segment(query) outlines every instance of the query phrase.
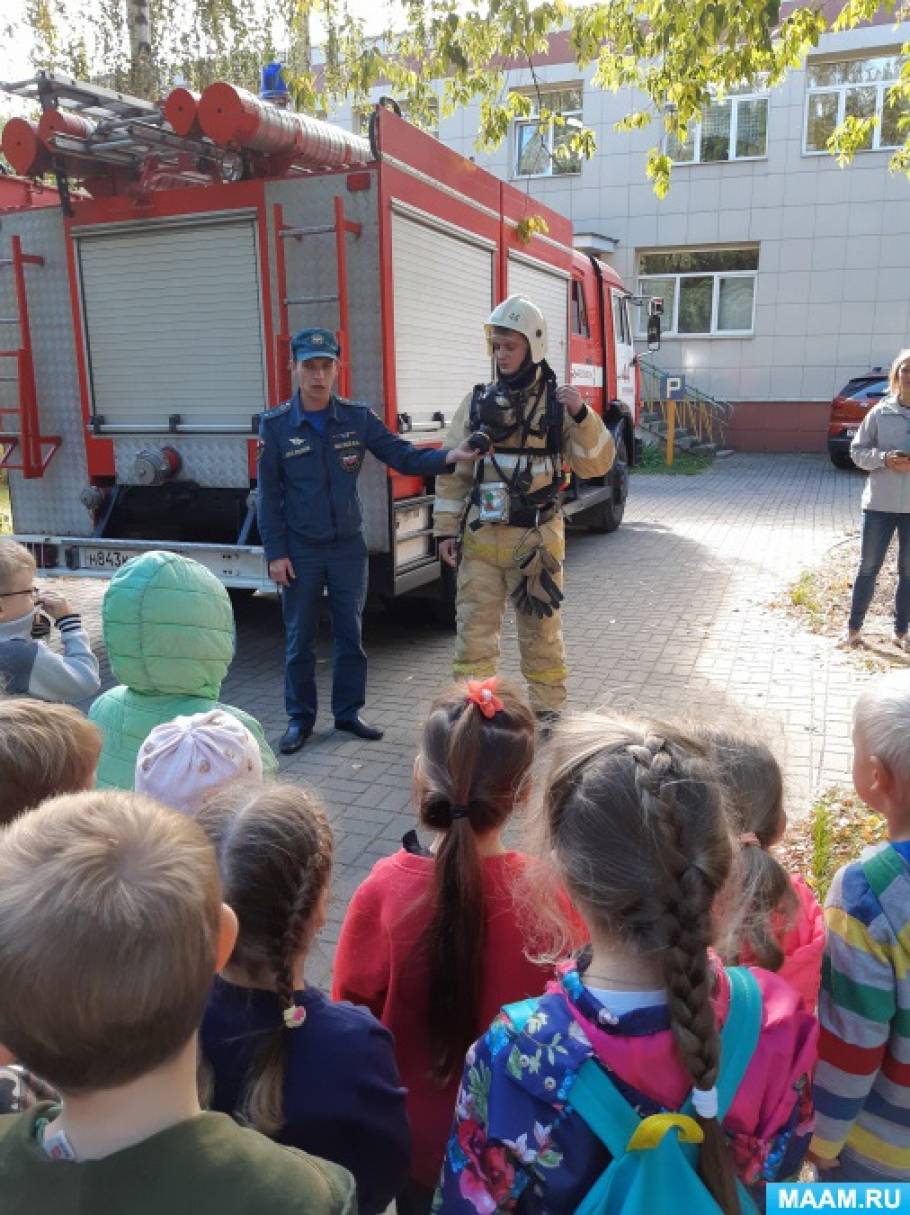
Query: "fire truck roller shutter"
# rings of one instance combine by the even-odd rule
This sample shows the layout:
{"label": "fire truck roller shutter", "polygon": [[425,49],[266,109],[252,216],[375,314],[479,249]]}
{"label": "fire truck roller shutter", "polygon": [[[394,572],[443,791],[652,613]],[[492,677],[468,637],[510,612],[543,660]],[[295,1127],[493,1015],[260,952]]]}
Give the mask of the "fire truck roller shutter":
{"label": "fire truck roller shutter", "polygon": [[546,317],[548,332],[548,347],[547,360],[560,383],[568,383],[567,346],[569,276],[514,256],[510,254],[508,272],[508,294],[521,294],[535,303]]}
{"label": "fire truck roller shutter", "polygon": [[267,406],[257,241],[253,218],[238,221],[166,222],[77,234],[86,339],[94,412],[103,416],[106,426],[145,424],[167,433],[169,416],[180,415],[182,425],[249,427],[251,416]]}
{"label": "fire truck roller shutter", "polygon": [[458,405],[474,384],[491,379],[491,363],[487,354],[482,325],[491,308],[493,281],[493,247],[458,234],[458,229],[432,225],[395,210],[392,219],[395,356],[398,413],[408,413],[414,422],[429,421],[435,411],[443,411],[447,425]]}

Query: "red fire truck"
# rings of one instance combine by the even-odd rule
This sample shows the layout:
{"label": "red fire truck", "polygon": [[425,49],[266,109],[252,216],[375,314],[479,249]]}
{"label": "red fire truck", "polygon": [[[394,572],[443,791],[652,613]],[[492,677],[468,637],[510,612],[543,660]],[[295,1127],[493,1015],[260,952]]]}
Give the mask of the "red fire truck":
{"label": "red fire truck", "polygon": [[[60,205],[4,210],[0,227],[0,461],[9,473],[14,530],[48,573],[105,576],[139,551],[164,547],[195,557],[233,587],[270,587],[256,525],[255,490],[258,414],[291,395],[290,334],[309,324],[337,329],[344,355],[339,391],[370,403],[390,428],[421,444],[439,445],[457,403],[473,385],[492,376],[481,325],[494,304],[509,293],[521,292],[538,303],[548,319],[551,364],[561,381],[577,384],[590,407],[604,414],[617,440],[618,461],[608,478],[567,488],[566,512],[587,527],[612,532],[622,520],[638,399],[629,294],[611,268],[573,248],[570,222],[381,107],[376,108],[369,140],[269,103],[228,84],[213,84],[200,96],[178,88],[160,106],[48,73],[2,88],[41,104],[40,122],[10,119],[3,132],[3,152],[19,174],[56,176]],[[440,577],[432,532],[432,483],[391,472],[368,456],[360,477],[373,591],[390,598]],[[528,233],[521,222],[542,215],[548,230]]]}

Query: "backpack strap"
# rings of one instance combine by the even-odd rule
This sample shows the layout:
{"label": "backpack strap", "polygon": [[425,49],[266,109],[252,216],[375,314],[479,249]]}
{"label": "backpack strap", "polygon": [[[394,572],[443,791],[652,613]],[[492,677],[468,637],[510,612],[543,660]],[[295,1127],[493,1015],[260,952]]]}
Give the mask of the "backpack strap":
{"label": "backpack strap", "polygon": [[873,892],[880,901],[882,895],[889,885],[898,877],[906,876],[907,870],[900,856],[890,844],[861,862],[863,873]]}
{"label": "backpack strap", "polygon": [[718,1093],[718,1119],[723,1120],[730,1108],[756,1049],[760,1035],[762,1012],[762,995],[757,980],[750,970],[744,967],[725,968],[730,985],[730,999],[727,1018],[721,1033],[721,1064],[717,1083]]}
{"label": "backpack strap", "polygon": [[[730,985],[730,999],[727,1019],[721,1033],[721,1065],[718,1080],[718,1117],[721,1121],[726,1116],[754,1053],[760,1035],[762,1006],[761,991],[753,974],[747,968],[735,967],[726,970]],[[643,1120],[618,1090],[603,1067],[592,1057],[580,1068],[567,1100],[616,1159],[625,1153]],[[690,1097],[677,1115],[671,1114],[654,1116],[666,1124],[678,1126],[685,1141],[687,1119],[692,1117],[693,1109]]]}
{"label": "backpack strap", "polygon": [[864,876],[879,904],[882,914],[896,938],[901,940],[904,924],[895,924],[882,903],[882,897],[886,890],[896,879],[907,877],[907,869],[900,854],[890,844],[884,848],[860,862]]}
{"label": "backpack strap", "polygon": [[621,1094],[600,1064],[591,1056],[580,1068],[569,1093],[568,1103],[580,1116],[600,1141],[605,1144],[613,1158],[617,1159],[625,1154],[628,1145],[641,1123],[641,1118]]}

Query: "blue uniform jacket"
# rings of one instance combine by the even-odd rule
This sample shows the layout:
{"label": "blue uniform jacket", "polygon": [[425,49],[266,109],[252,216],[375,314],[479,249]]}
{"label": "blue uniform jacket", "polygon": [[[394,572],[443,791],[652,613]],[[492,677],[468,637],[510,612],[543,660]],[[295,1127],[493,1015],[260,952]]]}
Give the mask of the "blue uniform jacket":
{"label": "blue uniform jacket", "polygon": [[258,522],[267,561],[287,556],[295,544],[323,544],[355,537],[362,532],[362,509],[357,490],[357,478],[367,449],[382,462],[404,474],[434,476],[445,470],[446,450],[421,450],[389,431],[367,405],[334,396],[330,399],[324,437],[308,419],[297,392],[290,400],[260,415],[260,448],[258,468]]}

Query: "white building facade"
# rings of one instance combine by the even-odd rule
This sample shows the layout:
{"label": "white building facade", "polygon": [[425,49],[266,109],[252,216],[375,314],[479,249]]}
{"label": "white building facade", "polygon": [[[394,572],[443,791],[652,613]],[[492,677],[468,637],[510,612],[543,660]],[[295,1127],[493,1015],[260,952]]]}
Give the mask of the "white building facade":
{"label": "white building facade", "polygon": [[[805,65],[774,90],[739,93],[709,110],[685,147],[666,146],[675,162],[669,196],[658,200],[645,174],[647,149],[659,139],[658,125],[630,133],[616,133],[614,123],[641,104],[632,91],[610,94],[591,85],[591,70],[582,76],[568,54],[554,52],[534,70],[551,107],[595,130],[598,151],[590,161],[576,164],[553,155],[553,133],[543,141],[533,125],[515,121],[508,139],[492,155],[475,152],[478,111],[472,106],[440,120],[438,136],[445,143],[572,218],[576,233],[595,233],[608,238],[606,257],[632,291],[664,297],[664,343],[655,360],[669,370],[681,371],[702,390],[735,403],[825,404],[852,376],[889,363],[898,349],[910,344],[910,180],[887,171],[891,151],[904,140],[897,128],[898,108],[888,104],[888,88],[899,72],[901,44],[910,39],[910,23],[892,23],[826,36]],[[879,118],[869,146],[843,170],[825,150],[825,140],[838,121],[850,114]],[[510,87],[532,91],[531,72],[517,69],[509,74]]]}

